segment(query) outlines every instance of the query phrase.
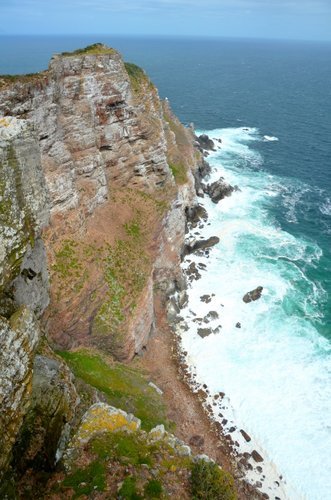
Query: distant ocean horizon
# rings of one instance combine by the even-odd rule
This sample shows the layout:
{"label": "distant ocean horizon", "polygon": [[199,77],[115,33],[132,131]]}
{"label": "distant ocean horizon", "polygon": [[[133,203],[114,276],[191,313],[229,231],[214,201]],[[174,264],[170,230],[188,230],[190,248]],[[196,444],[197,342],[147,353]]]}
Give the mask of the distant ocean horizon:
{"label": "distant ocean horizon", "polygon": [[[211,225],[202,229],[205,236],[219,235],[220,244],[212,249],[201,279],[191,286],[189,309],[206,313],[198,299],[203,294],[214,293],[222,327],[220,334],[201,339],[188,309],[184,315],[191,328],[182,334],[182,342],[192,368],[201,382],[206,383],[212,392],[224,391],[239,423],[257,440],[296,494],[293,499],[324,500],[330,496],[331,484],[331,223],[331,43],[263,40],[132,37],[69,36],[0,36],[0,74],[30,73],[45,70],[53,53],[72,50],[98,41],[119,49],[126,61],[133,62],[143,67],[159,90],[161,97],[168,97],[174,111],[184,124],[193,123],[198,130],[222,141],[221,148],[210,156],[214,179],[221,176],[241,189],[215,206],[207,202]],[[242,297],[246,292],[260,285],[264,287],[262,298],[254,304],[243,304]]]}

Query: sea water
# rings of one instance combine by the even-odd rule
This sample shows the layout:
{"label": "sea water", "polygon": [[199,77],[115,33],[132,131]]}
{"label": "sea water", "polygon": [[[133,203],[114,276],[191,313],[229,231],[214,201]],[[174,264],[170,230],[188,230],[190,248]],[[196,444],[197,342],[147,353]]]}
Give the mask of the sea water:
{"label": "sea water", "polygon": [[[193,260],[198,267],[202,278],[190,284],[188,304],[181,314],[189,328],[182,331],[182,348],[188,353],[187,360],[199,383],[207,385],[212,394],[225,392],[234,413],[226,428],[236,425],[246,430],[260,445],[285,477],[294,498],[327,499],[330,491],[331,450],[330,418],[331,412],[330,355],[330,342],[318,332],[317,324],[324,322],[321,305],[326,303],[327,293],[320,283],[309,276],[318,268],[323,252],[317,242],[293,235],[282,228],[273,214],[273,207],[288,203],[284,194],[284,187],[294,193],[308,192],[313,188],[296,180],[289,180],[266,172],[263,167],[263,157],[254,147],[266,139],[256,128],[227,128],[208,131],[210,137],[222,140],[221,147],[208,158],[213,168],[210,182],[222,177],[240,189],[216,205],[209,200],[200,200],[210,214],[207,225],[191,231],[192,236],[205,238],[216,235],[221,242],[211,250],[208,257],[188,255],[182,267],[187,268]],[[243,300],[244,293],[263,285],[262,299],[247,304]],[[203,339],[197,333],[201,325],[216,331]],[[212,310],[220,316],[206,324],[200,321]],[[212,299],[208,304],[200,299],[207,294]],[[287,207],[290,219],[294,217],[291,207]]]}
{"label": "sea water", "polygon": [[[207,385],[212,393],[220,391],[226,393],[226,404],[237,426],[245,429],[259,446],[265,457],[274,463],[287,482],[292,499],[324,500],[330,498],[331,459],[330,356],[331,324],[331,84],[331,43],[220,39],[128,38],[97,35],[74,37],[0,37],[0,73],[20,73],[38,71],[45,68],[52,53],[69,50],[99,41],[119,49],[126,59],[144,67],[158,88],[162,97],[168,97],[176,113],[184,123],[194,122],[195,126],[212,137],[222,139],[221,147],[208,158],[213,168],[212,180],[221,176],[240,189],[216,205],[206,198],[202,200],[209,213],[209,221],[199,230],[201,237],[218,236],[221,242],[211,249],[209,258],[187,257],[208,267],[199,270],[201,277],[189,290],[189,305],[183,312],[190,329],[182,334],[182,345],[199,380]],[[220,331],[202,339],[197,334],[198,323],[192,320],[215,310],[219,316],[210,326],[221,326]],[[247,305],[242,300],[243,295],[258,286],[263,286],[262,298]],[[215,294],[209,304],[200,301],[203,294]]]}

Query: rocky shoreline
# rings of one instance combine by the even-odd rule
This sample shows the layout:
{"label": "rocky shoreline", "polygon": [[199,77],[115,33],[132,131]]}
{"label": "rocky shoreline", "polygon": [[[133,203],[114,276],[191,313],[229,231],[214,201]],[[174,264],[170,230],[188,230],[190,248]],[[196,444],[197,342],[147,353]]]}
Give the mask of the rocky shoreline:
{"label": "rocky shoreline", "polygon": [[[170,297],[168,308],[168,320],[172,326],[175,335],[174,348],[178,368],[184,381],[201,404],[216,435],[226,448],[236,471],[234,475],[242,480],[247,481],[244,495],[250,494],[249,498],[272,498],[276,500],[287,498],[286,485],[283,478],[258,444],[245,430],[237,426],[229,398],[222,392],[215,394],[211,394],[206,384],[198,381],[194,368],[190,363],[189,354],[181,347],[181,334],[189,328],[181,315],[181,311],[187,306],[188,298],[185,294],[185,302],[177,296]],[[188,285],[201,278],[201,272],[207,272],[208,265],[188,260],[188,256],[193,253],[199,256],[208,257],[212,247],[219,242],[218,236],[212,236],[206,239],[197,239],[202,235],[198,232],[208,222],[208,213],[203,205],[198,205],[192,217],[188,217],[187,240],[181,259],[189,263],[184,270]],[[207,174],[201,177],[197,183],[197,194],[203,197],[202,192],[209,196],[213,203],[217,203],[240,188],[227,184],[223,177],[210,184],[203,183],[208,179],[209,169]],[[211,311],[203,318],[195,318],[193,321],[204,327],[198,328],[197,333],[202,338],[220,332],[221,326],[214,328],[208,325],[210,321],[218,319],[218,312]],[[205,134],[196,139],[195,145],[203,152],[204,156],[208,156],[209,151],[216,151],[222,146],[216,145],[214,141]],[[245,303],[257,300],[261,297],[263,287],[259,286],[242,297]],[[211,302],[214,294],[201,296],[200,301],[207,303]],[[235,327],[241,328],[239,321]]]}

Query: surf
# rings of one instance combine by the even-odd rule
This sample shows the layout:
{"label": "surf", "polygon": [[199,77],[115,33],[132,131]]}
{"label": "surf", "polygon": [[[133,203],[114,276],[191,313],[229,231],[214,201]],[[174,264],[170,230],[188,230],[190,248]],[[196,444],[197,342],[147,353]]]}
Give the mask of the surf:
{"label": "surf", "polygon": [[[226,431],[231,433],[233,440],[238,442],[240,447],[252,450],[252,443],[248,446],[240,434],[240,429],[245,429],[252,438],[254,444],[287,482],[289,498],[327,499],[331,485],[328,472],[331,468],[330,448],[331,440],[328,418],[331,413],[330,344],[316,329],[316,323],[322,319],[323,313],[320,306],[326,298],[326,292],[320,284],[311,279],[306,267],[318,267],[323,253],[317,242],[295,236],[282,228],[275,216],[275,209],[282,198],[282,191],[287,184],[294,194],[297,192],[293,181],[272,175],[265,170],[263,154],[255,147],[265,139],[258,129],[241,127],[205,131],[211,138],[222,140],[216,151],[210,154],[208,160],[212,167],[211,182],[223,176],[226,181],[240,189],[216,205],[206,198],[201,201],[209,213],[208,223],[199,227],[200,237],[218,236],[220,241],[207,256],[190,254],[182,263],[185,271],[193,262],[199,270],[200,279],[191,281],[188,291],[188,305],[180,312],[184,322],[178,328],[183,352],[187,353],[186,360],[196,381],[207,386],[211,395],[225,393],[225,400],[214,408],[214,418],[222,421]],[[262,298],[248,305],[242,301],[244,294],[258,286],[263,286]],[[212,332],[203,338],[199,335],[199,329],[207,326]],[[261,490],[271,493],[272,486],[267,484]],[[257,477],[251,474],[250,481],[255,482]],[[200,299],[209,295],[208,303]],[[299,185],[298,189],[304,192],[305,186]]]}

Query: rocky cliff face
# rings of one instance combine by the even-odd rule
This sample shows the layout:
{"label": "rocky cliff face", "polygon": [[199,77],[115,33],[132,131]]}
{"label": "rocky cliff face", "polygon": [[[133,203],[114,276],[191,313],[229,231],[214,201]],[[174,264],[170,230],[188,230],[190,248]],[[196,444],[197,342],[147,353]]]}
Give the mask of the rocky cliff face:
{"label": "rocky cliff face", "polygon": [[[84,344],[101,345],[121,359],[129,359],[145,345],[153,323],[153,280],[138,275],[141,270],[146,277],[156,273],[161,280],[163,268],[172,280],[178,262],[185,229],[185,207],[191,203],[194,195],[192,169],[198,161],[193,149],[191,133],[183,128],[167,106],[162,106],[157,91],[142,70],[134,65],[125,66],[118,52],[100,45],[96,50],[55,56],[51,61],[48,72],[8,85],[4,79],[0,93],[0,112],[32,123],[38,137],[43,175],[47,188],[51,218],[48,230],[44,233],[52,281],[51,300],[45,319],[49,334],[58,345],[68,347]],[[115,261],[116,269],[127,266],[119,258],[121,240],[131,249],[122,259],[130,260],[129,267],[118,276],[109,261]],[[179,187],[174,183],[179,171]]]}
{"label": "rocky cliff face", "polygon": [[[44,329],[53,344],[66,348],[84,345],[97,347],[122,360],[129,360],[144,348],[157,319],[155,301],[164,303],[168,295],[184,286],[179,266],[186,225],[186,209],[195,203],[194,176],[201,166],[202,156],[193,146],[193,132],[183,127],[172,113],[167,103],[161,103],[157,91],[142,70],[134,65],[125,65],[117,51],[98,45],[85,50],[53,57],[47,72],[19,78],[0,78],[0,284],[0,348],[3,371],[8,359],[12,367],[7,370],[0,389],[1,404],[5,409],[0,428],[4,429],[2,446],[5,451],[0,466],[4,469],[10,461],[12,447],[16,439],[16,459],[21,463],[54,463],[56,449],[64,434],[64,426],[73,418],[77,395],[66,370],[50,351],[35,353]],[[41,318],[42,329],[36,320],[23,321],[36,316]]]}

